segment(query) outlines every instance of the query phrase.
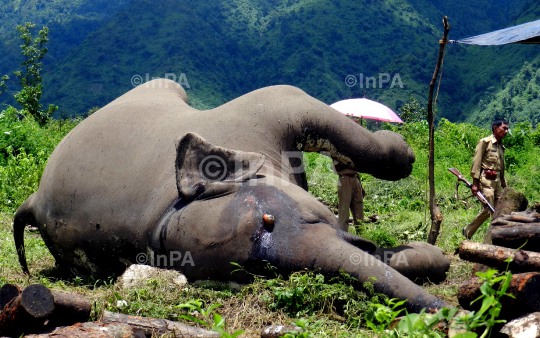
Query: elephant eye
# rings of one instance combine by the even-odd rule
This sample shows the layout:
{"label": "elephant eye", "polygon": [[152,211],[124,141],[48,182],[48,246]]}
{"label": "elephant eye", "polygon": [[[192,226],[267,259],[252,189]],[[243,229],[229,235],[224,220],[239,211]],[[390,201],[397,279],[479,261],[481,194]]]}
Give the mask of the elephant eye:
{"label": "elephant eye", "polygon": [[263,217],[264,224],[266,229],[267,229],[270,231],[272,231],[274,227],[274,216],[269,214],[264,214]]}

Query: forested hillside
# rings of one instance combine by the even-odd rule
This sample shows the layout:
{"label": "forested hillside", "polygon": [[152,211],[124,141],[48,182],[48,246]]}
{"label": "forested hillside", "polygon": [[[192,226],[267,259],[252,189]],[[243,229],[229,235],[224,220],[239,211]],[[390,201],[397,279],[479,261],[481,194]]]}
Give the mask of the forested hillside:
{"label": "forested hillside", "polygon": [[[514,75],[510,76],[501,76],[497,86],[493,86],[481,94],[475,105],[471,105],[472,109],[469,110],[467,115],[463,120],[467,122],[479,125],[488,125],[494,116],[502,116],[508,118],[511,123],[524,122],[530,122],[536,125],[540,122],[540,102],[538,99],[540,95],[540,52],[538,45],[528,45],[526,46],[506,46],[504,51],[518,51],[504,55],[513,62],[507,62],[510,64],[519,66]],[[540,17],[540,3],[529,2],[516,24],[536,20]],[[527,61],[520,59],[522,55],[527,55]],[[502,48],[494,48],[497,50]]]}
{"label": "forested hillside", "polygon": [[[21,41],[15,27],[29,21],[35,24],[40,28],[46,24],[50,29],[50,36],[49,51],[45,60],[45,72],[50,71],[50,67],[66,57],[73,47],[81,43],[89,33],[98,29],[103,21],[113,17],[116,11],[126,5],[129,0],[117,0],[113,1],[99,0],[92,1],[80,0],[73,1],[65,0],[52,0],[47,1],[37,0],[0,0],[0,47],[2,51],[0,55],[0,76],[7,74],[11,76],[18,67],[22,60],[19,47]],[[0,100],[8,100],[9,96],[5,95]],[[11,88],[12,92],[18,88]]]}
{"label": "forested hillside", "polygon": [[[366,95],[397,109],[413,94],[421,101],[425,101],[438,50],[438,41],[442,34],[441,18],[446,14],[449,18],[451,27],[450,38],[455,39],[478,34],[536,18],[534,6],[524,0],[484,0],[474,3],[457,0],[439,2],[424,0],[271,0],[165,1],[127,0],[110,2],[81,0],[73,2],[55,1],[15,1],[1,0],[2,36],[1,44],[7,52],[3,55],[0,70],[4,75],[17,66],[18,42],[12,26],[27,20],[51,26],[50,52],[47,56],[44,99],[61,107],[57,114],[81,114],[96,106],[101,107],[141,82],[154,77],[173,77],[184,85],[193,104],[200,108],[214,107],[257,88],[277,84],[288,84],[297,86],[328,104],[341,99]],[[532,62],[537,53],[534,46],[483,47],[450,45],[445,58],[437,115],[455,121],[462,121],[485,105],[520,71],[526,61]]]}
{"label": "forested hillside", "polygon": [[[190,86],[188,91],[205,106],[215,106],[255,89],[274,84],[290,84],[300,87],[313,96],[330,103],[342,98],[361,95],[366,89],[370,97],[384,96],[390,105],[395,105],[398,100],[405,101],[411,91],[422,92],[421,87],[429,78],[428,62],[430,43],[435,37],[435,29],[408,4],[406,14],[396,12],[396,4],[366,3],[351,1],[278,1],[274,3],[237,1],[204,2],[188,1],[180,9],[176,2],[165,2],[157,6],[140,1],[135,1],[99,30],[92,34],[63,62],[53,69],[46,83],[55,93],[55,97],[71,107],[86,104],[85,109],[95,105],[101,106],[132,87],[131,78],[136,75],[153,77],[173,73],[178,77],[184,72]],[[360,84],[350,87],[345,84],[346,75],[375,77],[379,86],[379,73],[399,74],[404,88],[387,83],[383,88],[360,88]]]}

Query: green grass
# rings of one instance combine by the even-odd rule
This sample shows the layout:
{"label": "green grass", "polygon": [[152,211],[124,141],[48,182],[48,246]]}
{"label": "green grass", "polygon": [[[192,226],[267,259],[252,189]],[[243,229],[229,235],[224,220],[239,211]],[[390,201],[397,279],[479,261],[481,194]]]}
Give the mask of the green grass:
{"label": "green grass", "polygon": [[[179,316],[188,313],[175,306],[197,299],[203,300],[206,307],[218,303],[224,304],[215,310],[226,319],[226,331],[246,330],[242,337],[257,337],[262,327],[273,324],[286,324],[300,317],[320,322],[311,331],[316,337],[368,337],[376,334],[365,326],[365,316],[369,315],[369,302],[382,302],[381,298],[367,289],[363,292],[354,291],[345,280],[326,280],[315,272],[296,273],[285,279],[264,280],[260,279],[249,285],[239,286],[213,282],[197,282],[180,289],[161,279],[149,280],[144,288],[133,290],[123,290],[116,285],[114,275],[106,279],[62,277],[55,268],[54,260],[38,234],[25,232],[27,258],[32,276],[23,275],[19,266],[12,238],[12,224],[14,208],[37,188],[40,170],[54,146],[77,122],[73,121],[61,128],[55,121],[43,130],[32,129],[32,122],[0,119],[0,126],[18,131],[16,141],[26,145],[31,151],[18,151],[24,161],[15,161],[8,153],[0,164],[0,173],[10,170],[26,180],[0,186],[0,284],[15,283],[24,286],[38,282],[54,289],[81,293],[94,302],[93,319],[97,319],[104,309],[130,314],[184,321]],[[350,232],[370,239],[382,245],[398,245],[412,241],[425,241],[430,222],[429,214],[426,210],[426,176],[427,150],[425,145],[427,126],[422,122],[397,127],[383,126],[401,132],[415,151],[417,160],[411,177],[395,182],[388,182],[361,175],[367,195],[365,199],[366,217],[377,215],[378,220],[349,228]],[[458,201],[454,198],[455,178],[445,169],[456,165],[466,176],[477,140],[490,132],[465,124],[453,124],[444,120],[437,129],[436,174],[437,199],[444,218],[437,244],[449,257],[451,265],[447,280],[443,284],[423,286],[431,293],[457,307],[456,294],[461,282],[471,277],[472,264],[460,260],[453,252],[462,240],[461,229],[471,221],[481,206],[476,200]],[[511,163],[508,169],[508,182],[510,186],[525,193],[531,202],[539,200],[538,177],[540,169],[538,128],[534,130],[524,125],[517,125],[506,142]],[[310,192],[328,202],[333,211],[337,205],[337,176],[333,174],[329,157],[309,153],[305,156]],[[14,190],[20,191],[15,203],[7,203],[7,193]],[[482,242],[487,226],[483,225],[472,240]],[[42,132],[43,144],[30,137],[31,132]],[[127,302],[127,306],[119,306],[118,299]],[[461,188],[460,193],[465,194],[465,189]]]}
{"label": "green grass", "polygon": [[[144,288],[132,290],[123,290],[114,283],[114,278],[104,280],[72,278],[61,278],[54,266],[54,260],[38,234],[25,232],[25,244],[31,277],[23,275],[19,266],[13,242],[11,225],[12,215],[0,212],[0,286],[6,283],[15,283],[23,286],[38,283],[54,289],[78,293],[87,296],[94,304],[92,319],[98,319],[104,309],[112,311],[135,315],[175,320],[191,324],[178,317],[188,312],[174,307],[190,300],[201,299],[208,305],[220,303],[225,305],[215,311],[227,319],[227,331],[247,330],[243,337],[254,337],[260,334],[262,327],[269,325],[287,324],[297,317],[312,317],[322,321],[317,336],[332,336],[336,333],[363,336],[370,333],[366,329],[358,326],[362,323],[362,314],[366,307],[366,301],[374,296],[356,292],[345,284],[324,284],[322,276],[304,272],[292,275],[290,279],[258,280],[249,285],[240,286],[208,281],[195,283],[181,289],[162,279],[150,279]],[[127,306],[118,306],[117,300],[126,300]],[[294,296],[287,297],[287,293],[295,293]]]}

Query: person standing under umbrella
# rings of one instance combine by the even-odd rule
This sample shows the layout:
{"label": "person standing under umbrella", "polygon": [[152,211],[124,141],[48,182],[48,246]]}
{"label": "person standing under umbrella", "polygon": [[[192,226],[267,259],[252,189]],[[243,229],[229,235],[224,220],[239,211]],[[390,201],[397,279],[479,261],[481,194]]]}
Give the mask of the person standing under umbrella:
{"label": "person standing under umbrella", "polygon": [[363,199],[365,196],[365,191],[362,186],[359,175],[356,171],[349,169],[339,162],[335,160],[333,161],[335,173],[339,175],[337,191],[339,200],[338,209],[338,215],[340,227],[345,231],[348,231],[349,213],[349,208],[352,212],[353,218],[353,224],[359,224],[358,220],[363,222],[364,218],[363,205]]}
{"label": "person standing under umbrella", "polygon": [[[339,203],[338,210],[339,224],[344,231],[348,231],[349,208],[352,212],[354,224],[358,224],[357,220],[364,221],[363,208],[363,200],[365,193],[359,178],[358,173],[347,168],[338,162],[334,160],[334,171],[339,175],[338,188],[338,193]],[[366,99],[364,94],[364,98],[349,99],[343,100],[333,103],[330,107],[347,116],[352,118],[369,119],[388,122],[403,123],[399,116],[388,107],[378,102]],[[358,123],[358,119],[354,122]]]}

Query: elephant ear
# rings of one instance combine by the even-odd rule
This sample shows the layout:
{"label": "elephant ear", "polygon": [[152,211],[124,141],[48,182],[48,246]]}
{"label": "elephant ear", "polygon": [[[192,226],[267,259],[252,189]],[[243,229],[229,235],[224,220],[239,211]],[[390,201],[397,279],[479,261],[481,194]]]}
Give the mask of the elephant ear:
{"label": "elephant ear", "polygon": [[238,191],[240,183],[249,179],[257,173],[265,161],[265,156],[259,153],[236,151],[212,145],[200,136],[194,133],[187,133],[176,142],[177,157],[176,162],[176,172],[177,186],[180,198],[186,202],[191,200],[209,198]]}

